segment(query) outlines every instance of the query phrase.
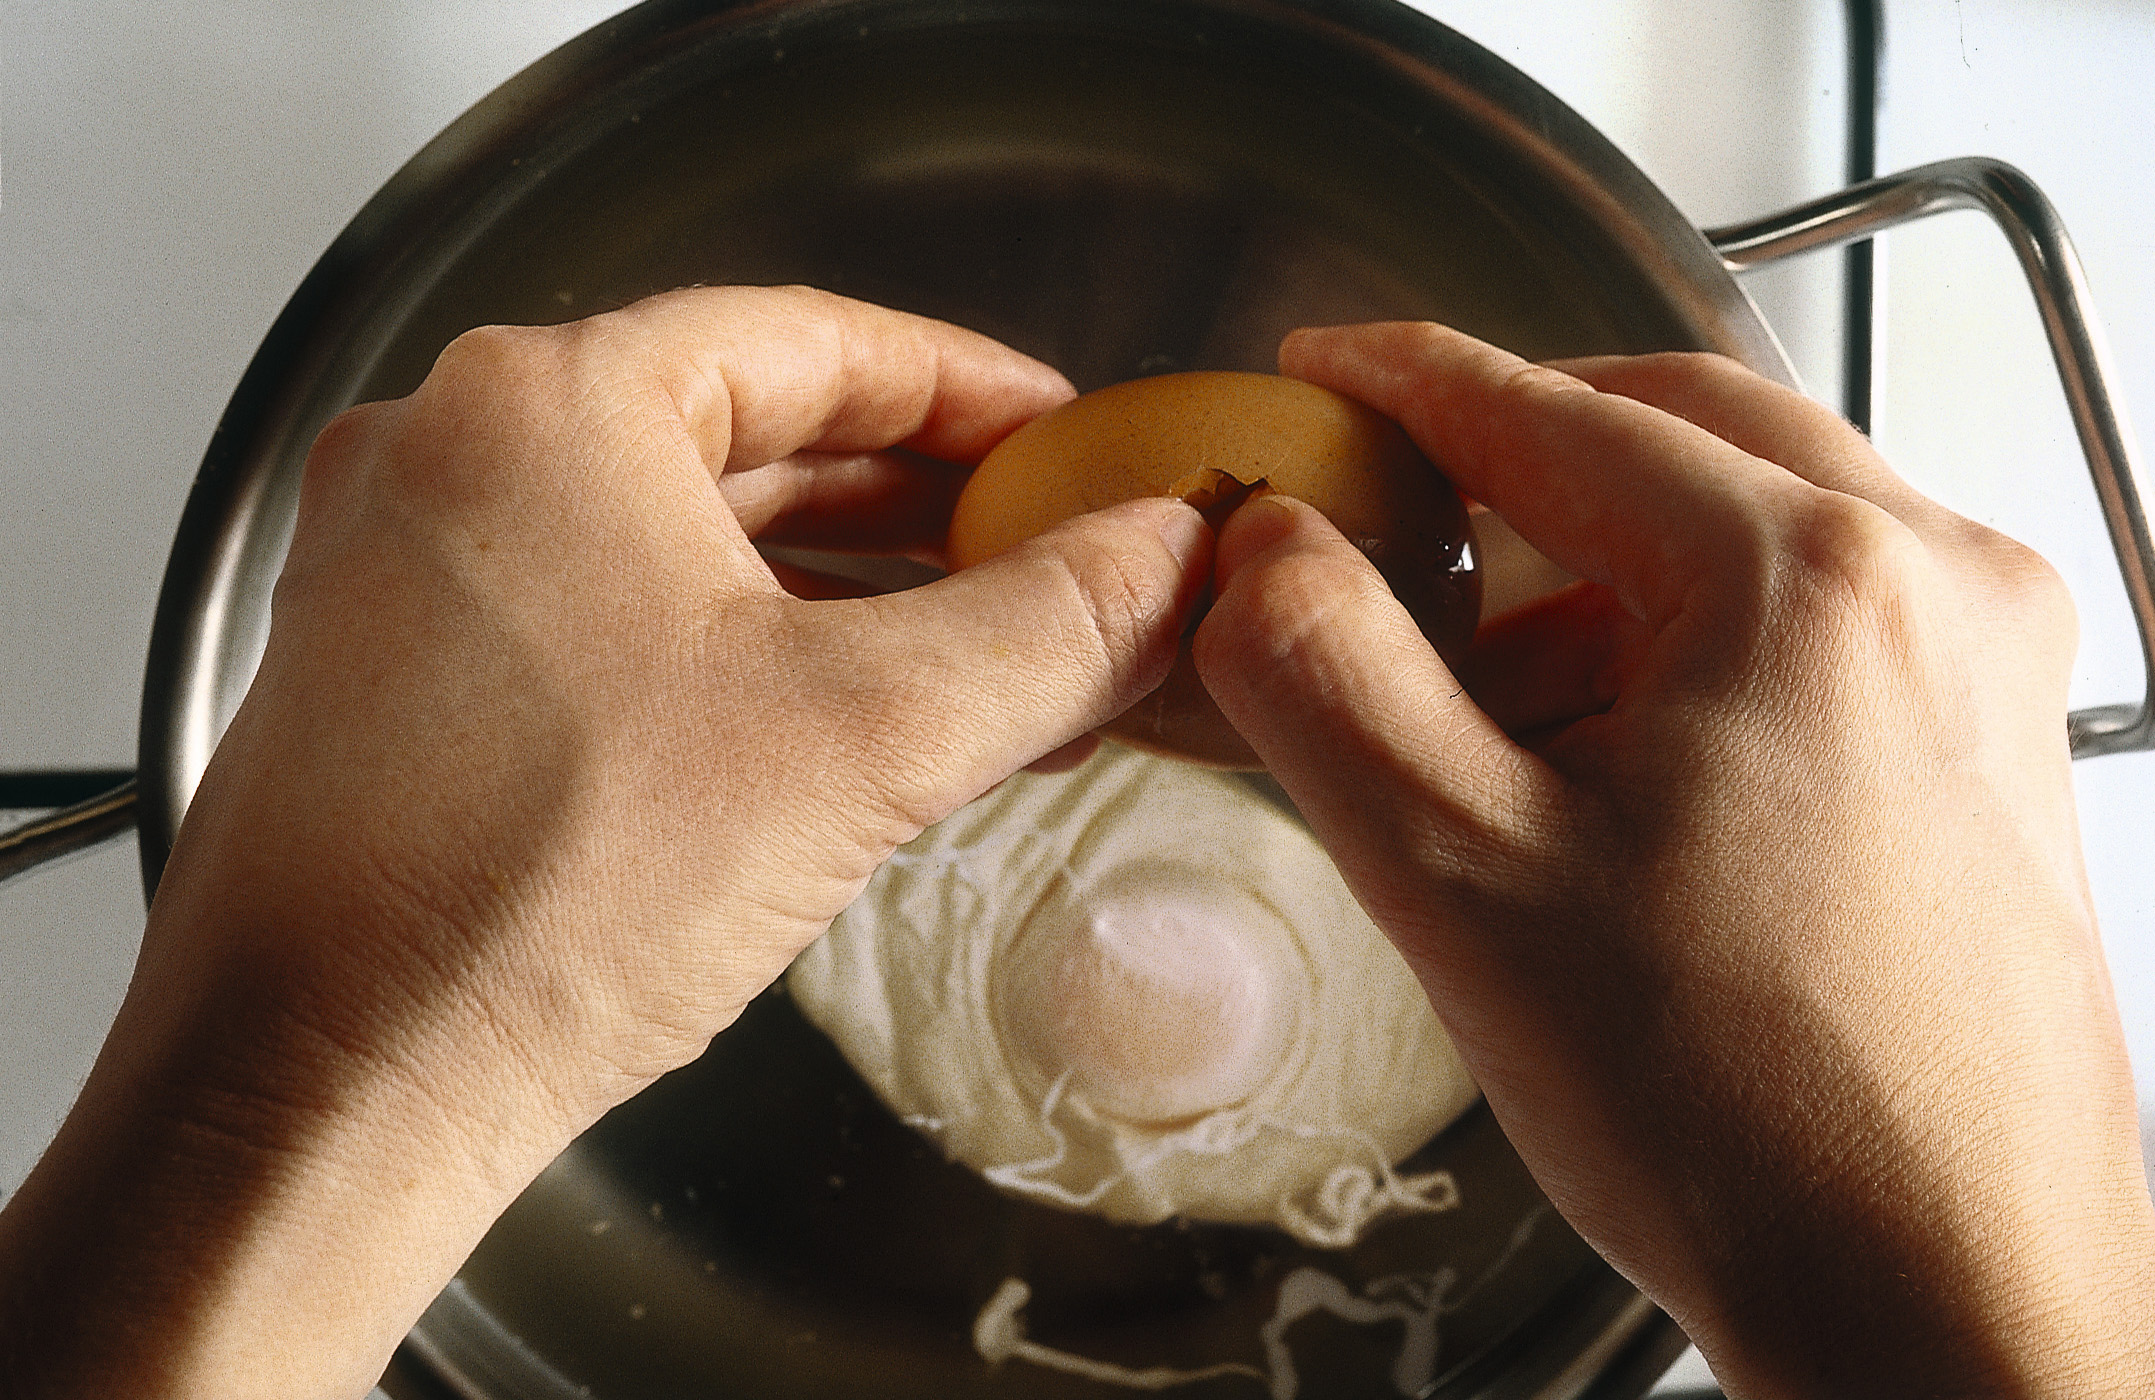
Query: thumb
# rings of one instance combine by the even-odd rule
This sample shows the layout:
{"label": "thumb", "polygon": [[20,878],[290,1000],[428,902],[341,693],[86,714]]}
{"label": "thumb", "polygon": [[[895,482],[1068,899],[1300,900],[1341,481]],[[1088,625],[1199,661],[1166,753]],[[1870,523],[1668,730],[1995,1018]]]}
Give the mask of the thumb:
{"label": "thumb", "polygon": [[1413,921],[1403,909],[1388,917],[1386,889],[1407,868],[1430,874],[1430,860],[1478,861],[1491,831],[1521,820],[1542,780],[1540,763],[1516,745],[1475,705],[1364,556],[1313,507],[1275,494],[1253,500],[1230,517],[1219,540],[1216,601],[1197,631],[1194,658],[1209,692],[1298,806],[1374,918],[1393,931]]}
{"label": "thumb", "polygon": [[1149,497],[1070,520],[987,561],[923,587],[873,600],[891,611],[880,625],[886,637],[903,640],[903,654],[889,660],[898,696],[884,708],[883,750],[915,757],[892,776],[891,800],[920,820],[935,821],[1021,768],[1116,716],[1160,683],[1172,664],[1189,615],[1210,571],[1212,533],[1194,509],[1174,499]]}

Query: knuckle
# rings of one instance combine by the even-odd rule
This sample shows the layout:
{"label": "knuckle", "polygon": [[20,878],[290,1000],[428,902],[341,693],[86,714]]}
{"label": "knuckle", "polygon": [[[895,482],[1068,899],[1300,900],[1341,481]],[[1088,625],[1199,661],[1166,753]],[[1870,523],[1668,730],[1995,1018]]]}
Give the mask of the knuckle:
{"label": "knuckle", "polygon": [[1989,527],[1969,521],[1967,528],[1970,550],[1987,571],[2017,594],[2035,598],[2064,596],[2066,589],[2061,575],[2041,553],[2017,540]]}
{"label": "knuckle", "polygon": [[[1270,563],[1256,586],[1232,588],[1218,600],[1198,631],[1194,646],[1202,675],[1231,680],[1232,687],[1260,696],[1303,693],[1329,673],[1336,622],[1344,615],[1379,616],[1396,605],[1379,577],[1356,556],[1350,559],[1313,551],[1289,554]],[[1399,614],[1402,638],[1414,625]]]}
{"label": "knuckle", "polygon": [[1838,493],[1818,492],[1797,512],[1787,529],[1784,545],[1806,590],[1874,604],[1905,593],[1927,563],[1928,555],[1917,535],[1889,512],[1864,500]]}
{"label": "knuckle", "polygon": [[555,327],[485,326],[462,333],[443,350],[420,387],[398,406],[394,430],[380,445],[382,484],[399,496],[435,509],[478,509],[519,497],[533,485],[525,468],[542,459],[555,468],[570,458],[542,446],[548,437],[559,438],[575,415],[588,411],[590,396],[584,392],[597,378],[592,362],[593,343],[616,339],[619,333],[596,320]]}
{"label": "knuckle", "polygon": [[1534,429],[1562,400],[1594,396],[1599,392],[1581,379],[1552,367],[1528,363],[1511,366],[1489,387],[1485,411],[1478,414],[1479,422],[1470,439],[1474,458],[1486,464],[1498,463],[1513,455],[1533,436]]}
{"label": "knuckle", "polygon": [[1109,541],[1090,528],[1072,530],[1062,546],[1062,560],[1075,606],[1065,617],[1064,625],[1110,675],[1122,670],[1123,659],[1146,652],[1160,630],[1157,623],[1171,612],[1175,587],[1172,573],[1126,538]]}
{"label": "knuckle", "polygon": [[1596,390],[1577,377],[1552,367],[1531,363],[1524,363],[1511,368],[1494,386],[1493,397],[1498,410],[1524,411],[1531,410],[1553,398],[1596,394]]}
{"label": "knuckle", "polygon": [[1684,350],[1652,352],[1638,356],[1633,362],[1636,367],[1650,375],[1670,383],[1758,381],[1762,377],[1729,356],[1711,351]]}
{"label": "knuckle", "polygon": [[460,334],[442,350],[416,397],[430,407],[461,405],[472,398],[491,399],[528,391],[531,387],[552,379],[559,365],[562,340],[577,335],[584,323],[575,323],[563,328],[485,325]]}
{"label": "knuckle", "polygon": [[1733,404],[1774,403],[1783,413],[1793,412],[1820,426],[1831,424],[1846,428],[1845,420],[1806,396],[1763,375],[1725,354],[1707,351],[1669,351],[1642,355],[1633,367],[1648,395],[1667,411],[1723,434],[1716,424]]}
{"label": "knuckle", "polygon": [[800,283],[792,283],[769,288],[766,293],[774,302],[782,306],[806,307],[825,312],[847,308],[855,304],[849,299],[827,289]]}
{"label": "knuckle", "polygon": [[1934,525],[1921,533],[1882,507],[1839,493],[1822,493],[1798,514],[1784,541],[1804,593],[1877,612],[1897,607],[1902,601],[1938,591],[1948,580],[1973,581],[1973,591],[2023,629],[2072,629],[2077,624],[2071,595],[2056,569],[2038,552],[1991,528],[1963,519],[1943,532]]}
{"label": "knuckle", "polygon": [[532,328],[489,326],[465,332],[445,347],[424,381],[407,402],[403,437],[406,457],[433,457],[443,448],[466,442],[496,443],[535,419],[543,398],[558,392],[559,356],[554,333]]}
{"label": "knuckle", "polygon": [[1781,655],[1779,667],[1815,667],[1826,654],[1869,673],[1877,657],[1914,655],[1934,581],[1932,561],[1919,538],[1889,512],[1854,497],[1813,490],[1800,505],[1773,520],[1760,542],[1761,595],[1769,625],[1769,652]]}
{"label": "knuckle", "polygon": [[459,333],[439,352],[431,376],[438,379],[472,370],[481,371],[528,352],[531,338],[527,328],[504,324],[484,324]]}
{"label": "knuckle", "polygon": [[399,408],[395,404],[367,403],[345,410],[329,420],[311,446],[302,471],[293,545],[286,562],[288,571],[309,561],[313,543],[333,526],[356,496],[363,496],[380,464],[398,432]]}
{"label": "knuckle", "polygon": [[334,469],[363,458],[388,427],[388,420],[394,413],[391,405],[377,402],[357,405],[338,413],[319,432],[311,449],[310,471],[319,462],[324,470]]}
{"label": "knuckle", "polygon": [[399,413],[395,404],[366,403],[341,411],[323,427],[310,447],[302,475],[299,511],[303,522],[326,510],[326,500],[340,496],[363,482],[384,443],[396,436]]}
{"label": "knuckle", "polygon": [[1432,321],[1399,322],[1394,328],[1400,339],[1402,353],[1419,358],[1445,355],[1457,342],[1460,334],[1440,322]]}
{"label": "knuckle", "polygon": [[2069,653],[2078,642],[2078,612],[2069,589],[2059,571],[2038,551],[2003,533],[1971,521],[1964,521],[1957,551],[1967,560],[1985,589],[2029,637],[2061,642]]}
{"label": "knuckle", "polygon": [[2079,635],[2078,611],[2071,593],[2057,570],[2039,556],[2034,556],[2035,567],[2027,569],[2016,586],[2016,595],[2035,619],[2039,629],[2059,642],[2068,654],[2076,649]]}
{"label": "knuckle", "polygon": [[[1215,604],[1214,613],[1237,633],[1261,641],[1269,649],[1288,651],[1302,649],[1331,608],[1338,605],[1341,586],[1340,571],[1332,560],[1298,552],[1271,562],[1258,587],[1233,589]],[[1215,635],[1227,629],[1215,627]]]}

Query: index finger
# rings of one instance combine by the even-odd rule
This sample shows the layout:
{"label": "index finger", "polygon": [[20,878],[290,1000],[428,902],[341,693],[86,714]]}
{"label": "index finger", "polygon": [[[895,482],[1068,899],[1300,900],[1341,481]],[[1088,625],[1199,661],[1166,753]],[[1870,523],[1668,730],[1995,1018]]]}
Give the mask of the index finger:
{"label": "index finger", "polygon": [[[662,294],[614,312],[555,327],[485,327],[458,337],[397,414],[409,439],[397,457],[431,489],[454,488],[461,512],[491,511],[493,532],[512,529],[534,542],[609,533],[629,547],[644,548],[654,531],[690,532],[697,539],[677,557],[711,557],[734,584],[771,585],[743,525],[713,480],[813,452],[828,466],[900,446],[933,458],[974,462],[1012,429],[1072,395],[1056,371],[981,334],[807,288],[695,288]],[[842,471],[779,470],[746,490],[762,523],[802,508],[872,510],[884,484],[873,472],[865,482]],[[861,490],[850,503],[840,500],[849,484]]]}
{"label": "index finger", "polygon": [[804,287],[691,288],[657,295],[586,324],[631,333],[625,348],[637,369],[656,378],[680,411],[713,473],[760,466],[805,449],[845,454],[901,446],[943,460],[973,463],[1016,427],[1073,395],[1060,373],[985,336],[942,322]]}
{"label": "index finger", "polygon": [[1281,347],[1282,371],[1357,398],[1398,421],[1459,488],[1492,507],[1539,550],[1570,572],[1614,588],[1628,611],[1655,627],[1677,614],[1699,583],[1724,572],[1732,549],[1762,556],[1770,547],[1788,507],[1818,488],[1674,415],[1617,394],[1604,394],[1577,377],[1535,364],[1449,328],[1427,323],[1383,323],[1295,332]]}
{"label": "index finger", "polygon": [[1782,466],[1818,486],[1875,502],[1912,526],[1924,523],[1940,509],[1898,476],[1877,453],[1869,439],[1834,410],[1795,389],[1769,379],[1727,357],[1704,352],[1666,352],[1657,354],[1600,356],[1551,362],[1552,367],[1591,383],[1595,388],[1654,406],[1701,427],[1742,450]]}

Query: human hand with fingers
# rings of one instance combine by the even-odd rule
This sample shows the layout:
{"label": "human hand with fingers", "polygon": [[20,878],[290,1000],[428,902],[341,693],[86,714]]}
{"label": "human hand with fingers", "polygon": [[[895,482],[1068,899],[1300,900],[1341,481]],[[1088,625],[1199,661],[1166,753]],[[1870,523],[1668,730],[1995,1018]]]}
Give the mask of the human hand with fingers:
{"label": "human hand with fingers", "polygon": [[[888,598],[764,563],[755,542],[932,554],[964,470],[1007,432],[1070,394],[1055,373],[967,332],[810,292],[735,289],[676,293],[568,328],[482,331],[457,342],[414,396],[342,417],[315,448],[262,671],[197,792],[157,897],[134,987],[76,1111],[0,1220],[0,1390],[27,1395],[356,1395],[492,1219],[584,1124],[705,1045],[842,907],[895,845],[1022,765],[1065,757],[1164,674],[1212,553],[1195,512],[1158,500],[1084,518],[953,578]],[[1583,581],[1486,625],[1456,677],[1434,656],[1359,553],[1297,502],[1259,499],[1227,522],[1197,654],[1209,688],[1307,814],[1362,900],[1413,964],[1524,1158],[1572,1223],[1682,1321],[1737,1396],[2154,1394],[2155,1248],[2122,1049],[2078,861],[2062,717],[2072,621],[2055,579],[2024,550],[1917,497],[1830,413],[1718,360],[1667,356],[1536,368],[1435,326],[1377,326],[1300,334],[1282,366],[1395,416],[1457,481]]]}
{"label": "human hand with fingers", "polygon": [[203,779],[160,884],[132,990],[77,1109],[0,1221],[0,1389],[11,1395],[357,1396],[508,1201],[599,1113],[700,1051],[839,912],[894,847],[1019,767],[1076,743],[1164,675],[1209,560],[1210,533],[1189,507],[1156,500],[1081,520],[976,569],[902,594],[874,598],[765,566],[754,537],[845,549],[933,551],[964,470],[1012,428],[1071,394],[1055,372],[972,333],[810,291],[734,289],[676,292],[571,327],[479,330],[451,345],[416,394],[345,414],[314,447],[261,671]]}
{"label": "human hand with fingers", "polygon": [[1582,581],[1487,625],[1456,678],[1428,648],[1360,555],[1308,508],[1275,498],[1245,505],[1220,533],[1217,598],[1195,640],[1206,685],[1310,820],[1360,899],[1417,971],[1523,1159],[1572,1224],[1681,1322],[1737,1397],[2155,1395],[2155,1221],[2141,1168],[2132,1085],[2078,853],[2063,713],[2074,631],[2063,587],[2027,550],[1920,497],[1828,410],[1711,356],[1602,359],[1541,368],[1434,325],[1385,325],[1298,333],[1283,347],[1282,369],[1351,395],[1398,419],[1457,484]]}

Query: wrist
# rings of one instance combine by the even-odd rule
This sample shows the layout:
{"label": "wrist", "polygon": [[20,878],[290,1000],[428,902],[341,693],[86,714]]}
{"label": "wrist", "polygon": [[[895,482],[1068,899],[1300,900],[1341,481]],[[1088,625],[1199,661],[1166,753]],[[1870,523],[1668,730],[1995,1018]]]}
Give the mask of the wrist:
{"label": "wrist", "polygon": [[1765,1237],[1751,1241],[1739,1264],[1755,1283],[1700,1320],[1696,1339],[1731,1395],[1750,1400],[1843,1400],[1930,1395],[1966,1400],[2064,1400],[2068,1397],[2155,1395],[2155,1215],[2144,1189],[2121,1189],[2056,1210],[2002,1211],[1978,1223],[1939,1208],[1914,1226],[1844,1218],[1832,1232],[1811,1231],[1807,1241],[1838,1240],[1830,1258],[1809,1247],[1783,1252]]}
{"label": "wrist", "polygon": [[0,1216],[0,1278],[17,1291],[0,1303],[0,1377],[22,1396],[217,1394],[224,1397],[365,1394],[406,1328],[450,1277],[500,1211],[574,1132],[531,1085],[465,1061],[455,1081],[428,1072],[449,1048],[423,1028],[392,1049],[363,1052],[323,1031],[279,997],[272,978],[139,976],[88,1084],[46,1156]]}

